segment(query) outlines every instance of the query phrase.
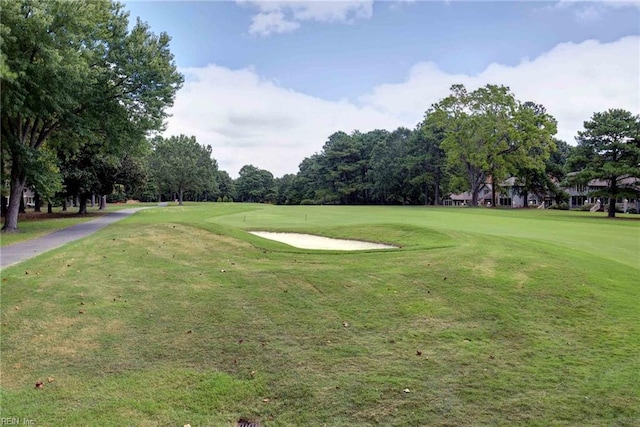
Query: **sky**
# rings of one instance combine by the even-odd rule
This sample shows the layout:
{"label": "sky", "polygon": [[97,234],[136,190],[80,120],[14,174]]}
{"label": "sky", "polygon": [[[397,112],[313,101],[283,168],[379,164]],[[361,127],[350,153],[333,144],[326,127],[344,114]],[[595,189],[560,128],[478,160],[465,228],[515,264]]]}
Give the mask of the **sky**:
{"label": "sky", "polygon": [[558,137],[575,146],[575,137],[594,113],[620,107],[640,115],[640,1],[416,1],[338,0],[315,1],[243,0],[229,1],[124,1],[133,21],[138,17],[148,23],[154,33],[167,32],[172,39],[170,47],[185,82],[170,110],[165,135],[195,135],[199,143],[211,146],[219,167],[235,178],[244,164],[268,170],[276,177],[296,172],[303,159],[321,151],[331,133],[417,127],[430,106],[450,94],[451,84],[463,83],[470,91],[490,83],[508,86],[518,100],[540,103],[558,120]]}

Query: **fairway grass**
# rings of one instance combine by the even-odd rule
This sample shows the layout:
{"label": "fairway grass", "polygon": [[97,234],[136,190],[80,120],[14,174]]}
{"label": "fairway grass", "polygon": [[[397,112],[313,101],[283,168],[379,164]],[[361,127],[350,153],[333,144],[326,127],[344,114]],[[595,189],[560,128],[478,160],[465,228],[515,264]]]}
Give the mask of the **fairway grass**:
{"label": "fairway grass", "polygon": [[[243,204],[202,204],[190,206],[146,209],[87,238],[2,271],[1,304],[0,416],[33,420],[37,425],[64,426],[235,426],[239,419],[259,421],[262,426],[331,426],[602,425],[631,426],[640,425],[640,221],[612,220],[583,213],[524,210],[449,209],[406,207],[293,207]],[[296,232],[396,245],[398,250],[350,252],[298,249],[248,233],[254,230]]]}

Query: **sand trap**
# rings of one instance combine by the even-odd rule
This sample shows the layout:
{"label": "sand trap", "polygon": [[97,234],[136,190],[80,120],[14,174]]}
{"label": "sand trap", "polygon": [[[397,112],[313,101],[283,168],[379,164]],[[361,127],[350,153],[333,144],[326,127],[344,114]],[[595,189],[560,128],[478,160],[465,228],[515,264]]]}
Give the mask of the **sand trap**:
{"label": "sand trap", "polygon": [[382,244],[351,240],[337,239],[306,234],[273,232],[263,232],[258,231],[250,233],[257,236],[287,244],[297,248],[308,249],[331,250],[343,250],[347,251],[352,250],[389,249],[396,249],[398,247]]}

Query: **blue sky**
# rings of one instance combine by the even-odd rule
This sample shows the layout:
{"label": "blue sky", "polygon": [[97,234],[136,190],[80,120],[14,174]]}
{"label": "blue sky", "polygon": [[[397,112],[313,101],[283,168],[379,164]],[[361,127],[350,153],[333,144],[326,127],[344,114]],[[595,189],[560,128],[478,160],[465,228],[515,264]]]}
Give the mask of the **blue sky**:
{"label": "blue sky", "polygon": [[321,150],[328,136],[335,131],[370,130],[377,128],[415,127],[430,105],[448,94],[449,85],[460,82],[472,89],[490,82],[510,86],[518,99],[542,102],[559,121],[559,136],[572,144],[575,133],[593,112],[619,106],[640,113],[640,2],[548,2],[324,1],[241,1],[126,1],[132,19],[138,16],[156,32],[166,31],[172,38],[171,49],[187,80],[177,99],[168,123],[168,133],[194,134],[202,144],[211,144],[220,168],[235,176],[242,165],[251,164],[271,171],[275,176],[296,172],[301,159]]}

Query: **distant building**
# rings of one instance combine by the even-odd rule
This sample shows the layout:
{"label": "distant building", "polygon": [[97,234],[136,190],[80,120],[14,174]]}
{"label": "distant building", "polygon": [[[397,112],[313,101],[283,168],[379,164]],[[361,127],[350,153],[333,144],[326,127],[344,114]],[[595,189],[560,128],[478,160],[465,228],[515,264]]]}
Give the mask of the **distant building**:
{"label": "distant building", "polygon": [[[603,199],[602,206],[609,202],[600,196],[593,195],[594,192],[605,190],[608,186],[608,182],[603,180],[592,180],[585,184],[579,184],[568,187],[561,187],[569,196],[569,209],[576,209],[586,205],[595,205],[599,199]],[[521,194],[521,187],[517,183],[517,177],[511,177],[500,184],[496,190],[496,201],[498,206],[518,208],[524,207],[524,198]],[[446,206],[467,206],[471,205],[472,196],[470,192],[451,194],[442,203]],[[528,193],[527,202],[530,207],[547,207],[554,203],[553,195]],[[478,206],[490,206],[492,189],[492,184],[489,179],[478,195]],[[627,210],[634,209],[640,213],[640,199],[634,198],[627,198],[626,206]],[[626,178],[621,181],[622,185],[634,187],[640,190],[640,180],[636,178]],[[625,198],[621,198],[615,202],[620,211],[624,210]]]}

